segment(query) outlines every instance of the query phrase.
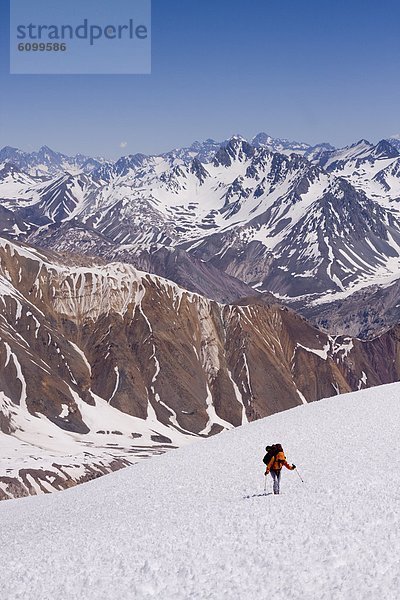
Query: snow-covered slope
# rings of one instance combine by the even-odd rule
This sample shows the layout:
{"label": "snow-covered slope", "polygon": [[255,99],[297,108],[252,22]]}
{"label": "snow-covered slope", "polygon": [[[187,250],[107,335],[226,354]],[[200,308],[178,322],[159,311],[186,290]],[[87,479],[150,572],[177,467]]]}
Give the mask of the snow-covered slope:
{"label": "snow-covered slope", "polygon": [[364,191],[370,198],[389,208],[394,208],[398,211],[397,203],[400,199],[400,152],[395,140],[381,140],[376,146],[365,140],[362,140],[351,146],[342,149],[325,152],[313,160],[336,177],[344,177],[357,189]]}
{"label": "snow-covered slope", "polygon": [[[0,573],[3,600],[108,600],[164,598],[168,600],[219,600],[223,598],[247,600],[395,600],[399,596],[400,552],[398,501],[400,482],[400,384],[396,384],[299,407],[170,453],[60,494],[0,503]],[[281,496],[272,496],[270,479],[265,495],[262,458],[265,443],[279,441],[284,445],[288,459],[296,463],[305,483],[301,482],[296,473],[284,470]]]}

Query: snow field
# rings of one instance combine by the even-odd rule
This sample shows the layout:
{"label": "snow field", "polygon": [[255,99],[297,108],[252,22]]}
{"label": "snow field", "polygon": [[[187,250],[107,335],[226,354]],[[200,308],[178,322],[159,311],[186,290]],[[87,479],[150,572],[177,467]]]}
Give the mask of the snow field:
{"label": "snow field", "polygon": [[[400,541],[399,532],[400,466],[400,384],[393,384],[304,405],[191,445],[61,493],[0,503],[0,576],[3,600],[147,599],[190,600],[395,600],[400,597]],[[289,462],[296,463],[305,483],[293,472],[283,471],[281,496],[270,495],[271,482],[269,477],[267,495],[263,495],[264,447],[268,442],[282,442]]]}

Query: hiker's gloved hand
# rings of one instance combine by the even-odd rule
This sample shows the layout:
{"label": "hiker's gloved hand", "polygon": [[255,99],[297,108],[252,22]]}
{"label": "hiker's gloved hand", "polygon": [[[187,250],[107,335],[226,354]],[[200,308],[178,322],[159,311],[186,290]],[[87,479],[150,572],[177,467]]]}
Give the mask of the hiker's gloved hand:
{"label": "hiker's gloved hand", "polygon": [[292,464],[292,469],[296,469],[296,465]]}
{"label": "hiker's gloved hand", "polygon": [[267,476],[269,474],[269,470],[267,469],[265,472],[265,476]]}

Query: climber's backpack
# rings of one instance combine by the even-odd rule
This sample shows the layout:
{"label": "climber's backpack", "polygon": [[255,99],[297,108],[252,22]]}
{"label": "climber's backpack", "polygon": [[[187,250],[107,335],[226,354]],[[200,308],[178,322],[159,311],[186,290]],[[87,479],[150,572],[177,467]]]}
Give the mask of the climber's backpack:
{"label": "climber's backpack", "polygon": [[266,447],[266,453],[263,459],[263,463],[265,463],[265,465],[268,465],[272,458],[276,456],[280,450],[280,445],[278,444],[274,444],[274,445]]}

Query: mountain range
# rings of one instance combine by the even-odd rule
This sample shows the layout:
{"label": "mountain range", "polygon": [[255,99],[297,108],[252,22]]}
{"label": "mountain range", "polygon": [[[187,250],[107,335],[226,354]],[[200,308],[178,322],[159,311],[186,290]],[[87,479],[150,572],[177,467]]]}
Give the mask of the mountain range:
{"label": "mountain range", "polygon": [[[44,148],[31,155],[7,148],[0,151],[0,231],[7,237],[63,252],[75,252],[102,257],[106,260],[122,260],[171,279],[195,292],[202,293],[221,302],[244,296],[244,284],[256,292],[270,292],[290,303],[306,306],[316,302],[340,298],[374,284],[385,285],[396,279],[399,266],[399,243],[400,153],[395,139],[372,144],[363,140],[339,151],[326,144],[315,146],[284,140],[275,140],[266,134],[258,134],[250,143],[238,135],[220,144],[211,140],[158,156],[135,155],[123,157],[113,163],[80,156],[69,158]],[[230,288],[238,286],[237,294],[225,296],[209,282],[217,272]],[[46,167],[49,177],[31,175],[40,160]],[[192,276],[201,269],[201,277]],[[206,281],[203,289],[200,280]]]}
{"label": "mountain range", "polygon": [[168,280],[137,270],[131,265],[60,255],[4,239],[0,246],[0,435],[8,439],[1,463],[7,468],[0,475],[0,485],[5,498],[64,488],[134,462],[139,459],[292,407],[336,394],[398,380],[400,375],[398,325],[368,343],[353,338],[327,335],[286,307],[268,302],[263,296],[230,304],[222,304],[185,290]]}
{"label": "mountain range", "polygon": [[69,157],[46,148],[30,154],[6,146],[0,153],[0,435],[8,450],[0,470],[0,492],[5,498],[62,489],[130,464],[136,460],[295,406],[338,394],[400,379],[398,294],[400,257],[400,154],[396,140],[383,140],[376,144],[362,140],[344,149],[274,139],[263,133],[248,141],[238,135],[221,143],[210,140],[157,156],[131,155],[112,161],[81,156]]}

